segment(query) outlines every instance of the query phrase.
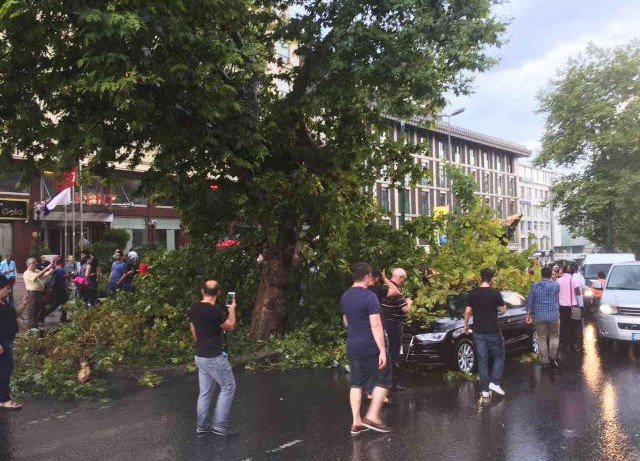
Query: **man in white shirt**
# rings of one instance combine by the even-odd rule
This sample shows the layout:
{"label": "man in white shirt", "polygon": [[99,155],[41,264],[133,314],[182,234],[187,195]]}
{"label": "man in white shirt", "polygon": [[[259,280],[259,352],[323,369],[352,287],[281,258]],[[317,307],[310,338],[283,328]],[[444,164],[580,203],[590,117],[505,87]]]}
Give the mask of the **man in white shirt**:
{"label": "man in white shirt", "polygon": [[[575,286],[580,288],[580,293],[582,294],[576,296],[578,304],[582,311],[582,319],[577,322],[578,326],[576,332],[576,337],[577,343],[576,348],[580,350],[583,342],[584,312],[585,311],[584,304],[584,296],[586,284],[586,281],[582,273],[580,273],[579,268],[577,264],[572,264],[573,273],[572,277],[575,283]],[[582,327],[579,325],[582,324]]]}
{"label": "man in white shirt", "polygon": [[584,294],[586,283],[584,276],[580,273],[579,268],[577,264],[572,264],[573,272],[573,276],[572,276],[574,280],[580,288],[581,294],[577,296],[578,305],[584,310]]}

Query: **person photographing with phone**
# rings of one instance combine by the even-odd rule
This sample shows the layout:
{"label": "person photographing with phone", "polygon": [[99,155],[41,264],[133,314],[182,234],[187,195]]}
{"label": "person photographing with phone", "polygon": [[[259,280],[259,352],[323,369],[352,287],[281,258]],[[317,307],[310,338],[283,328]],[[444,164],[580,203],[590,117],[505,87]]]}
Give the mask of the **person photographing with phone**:
{"label": "person photographing with phone", "polygon": [[[201,287],[202,299],[198,302],[193,303],[188,315],[190,320],[190,327],[193,338],[196,343],[195,363],[198,369],[199,385],[199,395],[197,405],[197,436],[203,436],[212,433],[223,436],[236,435],[238,432],[229,428],[229,417],[236,386],[234,375],[226,353],[224,349],[224,334],[234,330],[236,326],[236,313],[237,303],[233,292],[228,293],[226,301],[226,311],[216,303],[221,290],[219,283],[214,280],[206,280]],[[211,400],[217,385],[220,389],[212,420],[209,416]]]}

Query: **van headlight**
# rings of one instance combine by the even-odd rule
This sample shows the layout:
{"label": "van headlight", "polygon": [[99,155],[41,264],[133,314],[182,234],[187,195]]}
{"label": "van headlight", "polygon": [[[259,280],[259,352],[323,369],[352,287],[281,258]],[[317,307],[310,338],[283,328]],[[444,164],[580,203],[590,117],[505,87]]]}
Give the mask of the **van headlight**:
{"label": "van headlight", "polygon": [[447,333],[448,332],[438,332],[436,333],[430,333],[420,334],[415,336],[418,340],[422,341],[433,342],[439,342],[443,341]]}
{"label": "van headlight", "polygon": [[616,306],[614,306],[607,304],[603,304],[599,306],[600,313],[608,315],[613,315],[617,314],[618,310]]}

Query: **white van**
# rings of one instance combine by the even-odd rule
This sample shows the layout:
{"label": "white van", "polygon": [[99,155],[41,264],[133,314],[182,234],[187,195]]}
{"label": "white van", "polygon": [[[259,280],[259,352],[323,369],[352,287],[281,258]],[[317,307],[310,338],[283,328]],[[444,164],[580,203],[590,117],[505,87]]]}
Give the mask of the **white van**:
{"label": "white van", "polygon": [[608,274],[606,285],[596,317],[599,338],[606,340],[631,341],[640,342],[640,262],[614,264]]}
{"label": "white van", "polygon": [[591,280],[592,281],[598,279],[598,273],[603,271],[606,275],[613,264],[636,261],[634,254],[630,253],[600,253],[596,254],[588,254],[583,262],[582,271],[583,275],[587,281]]}

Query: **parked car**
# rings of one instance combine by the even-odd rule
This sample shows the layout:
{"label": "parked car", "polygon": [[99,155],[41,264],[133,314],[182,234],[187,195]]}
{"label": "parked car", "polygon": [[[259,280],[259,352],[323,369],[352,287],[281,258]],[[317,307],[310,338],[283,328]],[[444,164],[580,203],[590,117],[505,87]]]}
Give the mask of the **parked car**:
{"label": "parked car", "polygon": [[591,304],[594,298],[594,292],[592,288],[593,282],[597,280],[599,272],[608,273],[613,264],[636,261],[633,253],[598,253],[587,255],[581,267],[581,271],[586,281],[586,286],[584,295],[585,301],[585,307],[589,308],[596,307]]}
{"label": "parked car", "polygon": [[[473,372],[477,371],[477,354],[473,341],[472,334],[464,335],[464,311],[467,305],[467,297],[464,295],[449,299],[448,306],[449,316],[436,321],[426,327],[415,325],[408,325],[404,333],[400,359],[405,363],[442,363],[460,371]],[[507,307],[507,313],[498,315],[498,322],[505,340],[505,348],[508,353],[516,351],[531,350],[537,353],[537,344],[533,326],[526,323],[526,299],[521,295],[512,291],[501,291]],[[471,318],[470,324],[473,331],[473,322]]]}
{"label": "parked car", "polygon": [[595,316],[598,330],[599,343],[605,345],[609,344],[613,341],[635,342],[640,341],[640,262],[614,264],[609,272],[599,308]]}

